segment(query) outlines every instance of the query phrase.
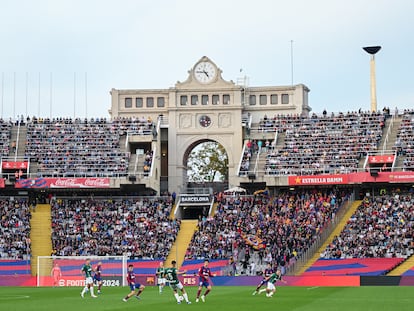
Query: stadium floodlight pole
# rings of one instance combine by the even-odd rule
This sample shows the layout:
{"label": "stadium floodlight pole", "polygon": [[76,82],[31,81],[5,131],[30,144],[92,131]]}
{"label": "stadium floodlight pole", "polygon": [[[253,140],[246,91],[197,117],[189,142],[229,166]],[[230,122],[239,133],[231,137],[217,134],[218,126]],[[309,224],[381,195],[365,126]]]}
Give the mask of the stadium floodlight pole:
{"label": "stadium floodlight pole", "polygon": [[371,55],[370,66],[370,74],[371,94],[371,111],[376,113],[377,109],[376,86],[375,64],[375,55],[381,48],[381,46],[370,46],[368,47],[363,47],[363,50],[367,52],[367,53]]}

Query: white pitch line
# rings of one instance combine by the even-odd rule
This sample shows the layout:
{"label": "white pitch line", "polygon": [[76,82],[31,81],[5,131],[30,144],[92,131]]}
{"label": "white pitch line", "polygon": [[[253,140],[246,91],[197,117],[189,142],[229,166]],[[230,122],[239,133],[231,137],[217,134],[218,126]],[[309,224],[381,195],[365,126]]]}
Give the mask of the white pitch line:
{"label": "white pitch line", "polygon": [[315,287],[311,287],[307,288],[307,290],[311,290],[319,288],[319,286],[313,286]]}
{"label": "white pitch line", "polygon": [[26,299],[30,298],[30,296],[24,295],[2,295],[4,296],[0,296],[0,300],[7,300],[22,299]]}

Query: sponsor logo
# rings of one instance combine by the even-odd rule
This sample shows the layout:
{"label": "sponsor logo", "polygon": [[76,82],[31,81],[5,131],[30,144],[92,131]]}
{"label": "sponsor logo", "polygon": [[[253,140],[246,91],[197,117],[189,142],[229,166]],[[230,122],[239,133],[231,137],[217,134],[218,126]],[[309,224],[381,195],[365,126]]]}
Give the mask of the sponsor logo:
{"label": "sponsor logo", "polygon": [[192,286],[193,285],[197,285],[197,278],[195,277],[183,277],[183,283],[184,285],[188,285]]}
{"label": "sponsor logo", "polygon": [[24,179],[18,180],[16,184],[16,188],[110,188],[110,178],[38,178],[36,179]]}
{"label": "sponsor logo", "polygon": [[210,203],[210,196],[202,196],[196,195],[194,196],[181,196],[180,199],[181,203]]}

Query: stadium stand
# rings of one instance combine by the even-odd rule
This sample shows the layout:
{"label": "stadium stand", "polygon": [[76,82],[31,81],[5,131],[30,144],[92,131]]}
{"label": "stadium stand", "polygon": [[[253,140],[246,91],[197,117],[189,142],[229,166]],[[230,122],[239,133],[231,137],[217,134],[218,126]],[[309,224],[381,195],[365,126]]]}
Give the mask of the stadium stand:
{"label": "stadium stand", "polygon": [[[225,197],[220,198],[215,216],[199,219],[198,228],[187,251],[183,267],[191,273],[195,272],[203,258],[211,259],[213,271],[218,272],[231,265],[232,258],[236,259],[239,271],[247,271],[247,265],[256,264],[257,269],[269,262],[276,266],[290,265],[316,240],[347,198],[349,193],[333,190],[302,190],[298,192],[283,192],[273,198],[266,195]],[[58,199],[52,203],[52,235],[54,255],[126,255],[136,260],[144,260],[143,273],[152,272],[161,260],[166,258],[180,226],[180,221],[170,220],[171,201],[165,198],[148,197],[136,199]],[[382,114],[352,112],[324,117],[314,115],[308,119],[292,115],[278,115],[272,118],[265,117],[260,122],[260,132],[284,132],[284,142],[282,148],[270,147],[270,142],[264,139],[260,149],[257,138],[249,140],[241,162],[240,175],[248,175],[252,154],[261,149],[266,157],[266,175],[298,174],[303,175],[356,172],[359,162],[369,151],[377,150],[386,118]],[[129,155],[120,149],[120,137],[127,135],[154,135],[155,126],[151,119],[142,118],[96,119],[84,120],[67,118],[27,120],[26,157],[38,162],[39,175],[44,177],[101,176],[119,177],[127,175]],[[304,275],[382,275],[414,254],[413,231],[414,198],[412,193],[395,193],[365,198],[359,209],[350,219],[346,228],[329,246],[314,265],[306,271]],[[0,258],[9,260],[0,268],[0,274],[4,272],[24,273],[28,269],[26,264],[9,261],[13,259],[27,260],[30,255],[30,207],[26,201],[3,199],[0,203]],[[405,110],[395,145],[398,155],[404,157],[404,170],[414,170],[414,112]],[[11,123],[0,120],[0,144],[3,156],[9,156]],[[147,173],[153,161],[153,154],[150,150],[145,153],[143,172]],[[404,275],[414,275],[413,268]]]}
{"label": "stadium stand", "polygon": [[408,110],[404,112],[403,117],[400,126],[397,131],[397,139],[394,146],[399,156],[404,156],[403,165],[403,170],[406,171],[408,170],[413,172],[414,168],[414,143],[413,139],[414,135],[414,110]]}
{"label": "stadium stand", "polygon": [[0,119],[0,148],[1,152],[0,154],[2,157],[6,157],[9,155],[10,149],[10,144],[11,132],[12,124],[9,122],[7,122],[2,119]]}
{"label": "stadium stand", "polygon": [[341,259],[348,258],[406,258],[412,255],[414,251],[414,244],[412,239],[414,232],[413,225],[414,227],[414,196],[410,193],[405,194],[395,193],[394,194],[365,198],[344,229],[339,236],[335,238],[327,248],[321,255],[322,258],[330,259],[333,258]]}
{"label": "stadium stand", "polygon": [[59,199],[52,203],[52,237],[54,254],[64,256],[73,255],[126,255],[133,259],[165,259],[175,239],[180,226],[180,220],[170,220],[169,216],[172,206],[171,200],[167,198],[149,197],[145,198],[117,200],[109,199],[105,200],[93,199]]}
{"label": "stadium stand", "polygon": [[112,119],[112,123],[115,129],[119,131],[120,135],[127,135],[125,134],[134,135],[154,135],[155,124],[150,117],[146,118],[142,116],[143,117],[138,117],[124,118],[123,117]]}
{"label": "stadium stand", "polygon": [[[413,212],[414,197],[412,193],[405,193],[395,192],[389,195],[385,194],[374,197],[366,197],[356,211],[351,217],[344,229],[328,246],[324,252],[320,254],[321,258],[312,265],[303,275],[368,275],[373,276],[384,275],[402,263],[414,253],[413,232],[414,217]],[[409,271],[405,272],[409,275]]]}
{"label": "stadium stand", "polygon": [[194,235],[186,255],[186,260],[199,260],[204,258],[219,259],[236,259],[244,271],[251,263],[251,258],[255,250],[259,254],[257,263],[258,267],[268,262],[276,266],[283,266],[288,265],[295,260],[295,257],[306,251],[313,241],[317,239],[319,235],[348,197],[348,193],[335,191],[327,192],[315,190],[293,193],[282,193],[274,197],[260,195],[256,196],[236,197],[225,197],[219,203],[214,217],[204,218],[199,221],[198,230]]}
{"label": "stadium stand", "polygon": [[96,176],[115,177],[127,175],[129,157],[129,153],[121,152],[119,144],[120,138],[120,132],[127,130],[127,125],[133,126],[134,123],[109,122],[105,119],[99,119],[83,120],[77,119],[73,120],[69,118],[65,119],[40,119],[34,118],[27,123],[27,142],[25,156],[33,161],[38,162],[38,174],[43,177],[81,177]]}
{"label": "stadium stand", "polygon": [[0,199],[0,259],[17,259],[26,260],[30,258],[30,218],[31,216],[30,207],[27,200],[21,199],[15,199]]}
{"label": "stadium stand", "polygon": [[384,115],[377,113],[366,113],[348,112],[347,114],[339,113],[338,115],[319,117],[315,114],[310,118],[301,118],[297,116],[277,115],[273,118],[264,117],[259,124],[259,130],[267,132],[272,131],[284,132],[286,136],[283,147],[279,149],[267,148],[267,156],[265,170],[267,175],[280,175],[293,174],[304,175],[350,173],[357,171],[358,161],[370,151],[377,150],[385,123]]}

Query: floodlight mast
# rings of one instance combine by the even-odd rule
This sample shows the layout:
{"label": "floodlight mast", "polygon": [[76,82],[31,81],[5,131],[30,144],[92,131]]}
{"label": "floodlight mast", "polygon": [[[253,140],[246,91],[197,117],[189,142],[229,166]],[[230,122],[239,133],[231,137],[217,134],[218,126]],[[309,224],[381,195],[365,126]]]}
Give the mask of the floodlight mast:
{"label": "floodlight mast", "polygon": [[377,105],[376,88],[376,84],[375,63],[375,55],[381,48],[381,46],[371,46],[367,47],[363,47],[364,51],[371,55],[370,66],[370,74],[371,94],[371,111],[376,113],[377,109]]}

